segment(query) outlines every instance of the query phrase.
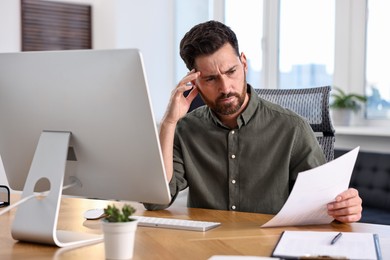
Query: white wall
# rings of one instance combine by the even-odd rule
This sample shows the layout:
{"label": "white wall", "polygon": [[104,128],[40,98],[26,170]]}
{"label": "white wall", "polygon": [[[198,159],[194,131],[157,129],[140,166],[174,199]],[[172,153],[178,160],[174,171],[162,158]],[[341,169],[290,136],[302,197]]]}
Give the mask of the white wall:
{"label": "white wall", "polygon": [[20,1],[10,0],[2,0],[0,3],[0,52],[12,52],[19,51],[21,47],[20,30],[21,23],[20,20]]}
{"label": "white wall", "polygon": [[[164,113],[172,89],[175,85],[174,74],[174,52],[175,48],[174,43],[174,0],[65,0],[50,0],[53,1],[89,4],[92,6],[93,20],[93,48],[98,49],[127,48],[139,48],[143,55],[156,121],[160,121]],[[17,52],[21,50],[20,0],[0,0],[0,52]],[[0,184],[7,184],[2,168],[2,164],[0,164]]]}
{"label": "white wall", "polygon": [[133,0],[117,0],[113,1],[99,0],[93,6],[93,15],[94,19],[93,24],[93,40],[95,49],[120,48],[139,48],[143,54],[156,120],[160,121],[165,111],[171,91],[175,84],[174,79],[174,38],[174,0],[145,0],[141,1]]}
{"label": "white wall", "polygon": [[[0,3],[0,52],[12,52],[19,51],[21,43],[20,36],[20,2],[13,0],[2,0]],[[0,161],[0,185],[8,185],[8,182],[6,178],[1,160]]]}

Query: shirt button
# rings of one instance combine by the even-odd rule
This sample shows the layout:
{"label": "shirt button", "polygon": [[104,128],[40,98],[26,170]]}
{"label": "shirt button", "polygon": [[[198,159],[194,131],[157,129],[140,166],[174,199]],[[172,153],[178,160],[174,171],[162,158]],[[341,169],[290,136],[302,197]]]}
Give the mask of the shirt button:
{"label": "shirt button", "polygon": [[234,184],[236,183],[236,180],[233,180],[231,181],[233,185]]}
{"label": "shirt button", "polygon": [[234,211],[236,208],[236,206],[234,205],[231,207]]}
{"label": "shirt button", "polygon": [[235,134],[235,131],[233,130],[232,129],[231,134]]}
{"label": "shirt button", "polygon": [[230,156],[232,157],[230,158],[235,159],[236,156],[234,154]]}

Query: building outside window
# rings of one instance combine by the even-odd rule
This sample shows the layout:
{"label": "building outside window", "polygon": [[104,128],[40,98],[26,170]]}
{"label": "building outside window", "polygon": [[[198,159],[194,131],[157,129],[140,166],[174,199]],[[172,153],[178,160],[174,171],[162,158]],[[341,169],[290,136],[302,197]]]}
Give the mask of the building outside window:
{"label": "building outside window", "polygon": [[280,27],[279,56],[279,88],[306,88],[319,86],[332,85],[333,80],[334,48],[334,33],[335,10],[334,1],[326,0],[280,0]]}

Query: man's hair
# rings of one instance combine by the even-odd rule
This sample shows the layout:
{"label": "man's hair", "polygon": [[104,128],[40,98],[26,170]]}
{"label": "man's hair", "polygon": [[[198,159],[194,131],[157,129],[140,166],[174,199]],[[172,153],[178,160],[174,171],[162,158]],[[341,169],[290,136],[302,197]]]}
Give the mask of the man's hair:
{"label": "man's hair", "polygon": [[195,65],[195,58],[202,55],[210,55],[214,53],[224,45],[228,42],[233,47],[238,57],[239,55],[239,50],[237,38],[235,33],[227,26],[220,22],[216,21],[208,21],[194,26],[191,30],[187,32],[183,38],[180,43],[180,55],[189,70],[193,69]]}

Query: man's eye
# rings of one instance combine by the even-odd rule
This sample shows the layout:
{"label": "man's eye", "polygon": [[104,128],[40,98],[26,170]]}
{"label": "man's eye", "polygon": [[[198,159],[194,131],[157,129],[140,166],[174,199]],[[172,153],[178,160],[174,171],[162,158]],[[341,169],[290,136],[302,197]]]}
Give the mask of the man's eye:
{"label": "man's eye", "polygon": [[231,70],[226,73],[229,75],[235,74],[233,73],[237,70],[233,69],[235,70]]}
{"label": "man's eye", "polygon": [[214,79],[214,77],[208,77],[210,78],[206,78],[205,81],[208,82],[215,80]]}

